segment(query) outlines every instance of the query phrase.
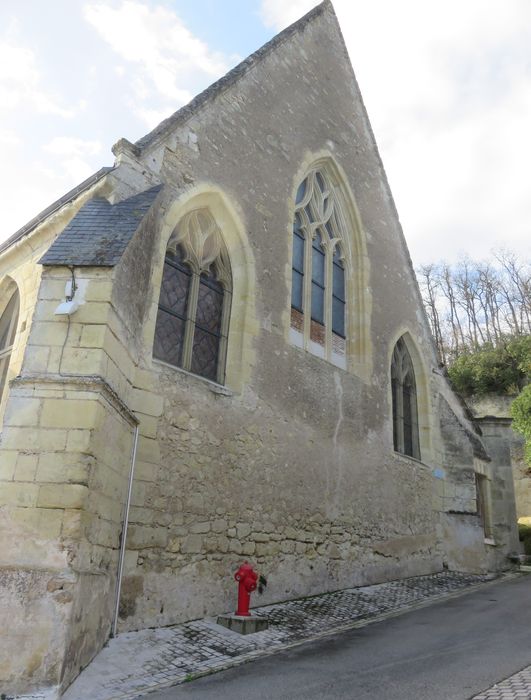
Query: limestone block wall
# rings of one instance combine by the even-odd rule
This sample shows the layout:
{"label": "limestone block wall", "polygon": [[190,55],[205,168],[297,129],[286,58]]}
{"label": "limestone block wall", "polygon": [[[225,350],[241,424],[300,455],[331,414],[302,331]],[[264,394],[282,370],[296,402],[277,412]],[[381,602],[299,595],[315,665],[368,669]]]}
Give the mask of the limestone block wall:
{"label": "limestone block wall", "polygon": [[[510,451],[510,461],[512,465],[514,488],[514,495],[516,503],[516,514],[519,521],[524,522],[531,521],[531,471],[529,465],[525,462],[523,451],[524,441],[522,436],[511,430],[504,432],[504,441],[508,444]],[[509,426],[511,421],[510,407],[515,397],[511,396],[490,394],[489,395],[469,397],[467,401],[473,413],[479,420],[490,417],[499,419],[499,423]]]}
{"label": "limestone block wall", "polygon": [[[125,392],[127,364],[119,354],[112,328],[120,324],[110,305],[111,271],[80,270],[77,281],[82,305],[73,317],[57,316],[53,313],[64,297],[64,286],[71,273],[68,269],[44,273],[20,376],[11,383],[0,442],[2,535],[11,545],[2,552],[2,569],[13,583],[1,593],[2,609],[14,633],[2,650],[2,688],[19,692],[46,686],[65,687],[90,660],[108,638],[113,615],[119,541],[128,482],[135,418],[119,398],[117,391]],[[19,615],[12,615],[24,602]]]}
{"label": "limestone block wall", "polygon": [[[444,469],[447,446],[463,430],[459,421],[444,434],[439,419],[439,397],[445,380],[435,373],[436,359],[408,254],[360,96],[344,57],[337,26],[326,22],[305,28],[304,37],[276,48],[256,70],[250,70],[177,123],[172,131],[159,131],[144,152],[127,151],[128,168],[134,156],[165,183],[151,225],[134,238],[116,271],[113,298],[138,358],[131,397],[141,428],[121,611],[121,630],[168,623],[231,609],[234,604],[232,573],[244,557],[254,562],[269,579],[265,602],[351,585],[441,569],[445,557],[435,470]],[[350,353],[346,372],[292,345],[289,338],[292,230],[295,194],[304,176],[314,163],[331,163],[360,226],[348,232],[353,265],[364,281],[350,304],[362,308],[349,343]],[[226,386],[221,387],[152,360],[152,348],[164,253],[172,230],[192,207],[208,207],[223,232],[236,282],[229,334],[229,358]],[[395,342],[405,333],[411,341],[419,396],[422,463],[393,452],[389,364]],[[455,462],[456,479],[448,478],[447,504],[461,508],[474,502],[474,451],[470,446]],[[477,571],[488,567],[482,538],[474,565]],[[482,532],[474,514],[474,534]]]}
{"label": "limestone block wall", "polygon": [[515,495],[517,520],[521,522],[531,524],[531,469],[524,457],[524,445],[521,436],[515,434],[515,438],[511,444],[511,460],[513,467],[513,475]]}
{"label": "limestone block wall", "polygon": [[[443,472],[438,480],[438,492],[442,500],[441,504],[443,512],[470,513],[477,515],[477,498],[474,467],[478,456],[474,449],[474,444],[459,421],[451,406],[442,395],[439,399],[439,417],[443,442],[443,451],[442,460]],[[479,446],[480,443],[479,434],[475,438]],[[483,459],[487,460],[489,456],[485,455]],[[470,429],[472,433],[472,425]]]}
{"label": "limestone block wall", "polygon": [[[241,245],[253,250],[246,259],[234,246],[228,248],[238,262],[238,281],[255,275],[253,294],[243,294],[232,308],[229,352],[237,350],[224,388],[153,360],[152,344],[166,241],[183,210],[194,205],[194,188],[179,189],[172,180],[150,225],[137,234],[114,272],[113,307],[124,323],[116,337],[138,361],[127,402],[140,421],[140,437],[127,544],[127,558],[121,605],[121,630],[164,624],[231,609],[234,603],[233,571],[244,557],[252,560],[271,581],[264,600],[279,600],[355,584],[437,570],[442,567],[431,465],[395,455],[392,448],[389,360],[396,337],[409,327],[429,358],[431,344],[412,306],[397,328],[395,309],[387,308],[384,279],[376,297],[379,317],[372,343],[379,349],[370,359],[377,369],[369,381],[293,347],[288,341],[290,268],[285,262],[289,196],[283,191],[275,220],[267,221],[268,230],[277,231],[278,245],[262,245],[263,217],[274,217],[275,200],[265,209],[225,196],[233,205],[220,208],[229,245],[238,240],[228,227],[248,232]],[[418,387],[423,393],[423,447],[429,462],[436,458],[438,441],[431,418],[437,395],[437,377],[420,367]],[[207,184],[196,184],[201,203],[216,207],[220,196],[204,200]],[[411,300],[417,289],[404,280],[400,291]],[[230,210],[241,218],[240,226],[229,218]]]}
{"label": "limestone block wall", "polygon": [[[161,365],[155,373],[142,372],[145,396],[150,395],[157,431],[156,438],[141,438],[127,544],[129,560],[122,601],[123,629],[164,624],[227,610],[235,603],[232,573],[242,559],[249,558],[270,579],[266,600],[279,600],[362,583],[439,569],[431,500],[432,477],[429,468],[387,455],[377,466],[356,434],[354,398],[343,401],[343,425],[329,423],[319,426],[290,413],[299,400],[287,391],[274,406],[252,394],[238,396],[222,393],[202,381]],[[331,439],[337,426],[335,449]],[[337,406],[332,417],[337,421],[339,411]]]}
{"label": "limestone block wall", "polygon": [[[6,381],[7,387],[12,379],[19,373],[21,367],[26,344],[30,330],[40,282],[41,272],[40,267],[35,264],[39,256],[39,252],[24,244],[19,248],[16,266],[8,266],[0,258],[0,314],[16,286],[20,296],[20,304],[18,326]],[[7,390],[0,399],[0,427],[1,425],[7,399]],[[9,274],[5,271],[9,269]]]}
{"label": "limestone block wall", "polygon": [[[109,486],[101,483],[107,465],[91,447],[91,435],[98,425],[109,425],[110,420],[103,396],[92,387],[69,381],[41,382],[21,378],[13,384],[5,418],[0,454],[2,466],[12,465],[12,475],[4,473],[6,479],[1,486],[2,536],[6,543],[2,550],[2,575],[17,583],[18,587],[6,587],[0,595],[5,626],[15,633],[2,648],[2,679],[7,691],[11,687],[19,692],[65,681],[91,658],[107,637],[110,623],[109,596],[116,567],[117,534],[108,532],[114,521],[119,528],[121,511],[119,502],[113,512],[107,505]],[[93,601],[101,598],[99,607],[92,603],[89,614],[77,615],[76,609],[86,610],[88,590]],[[117,474],[115,481],[122,502],[124,487]],[[76,627],[80,628],[76,640],[71,637]],[[108,468],[105,480],[110,480]],[[26,687],[19,685],[22,678]]]}
{"label": "limestone block wall", "polygon": [[[116,268],[75,268],[79,309],[68,318],[54,315],[72,271],[65,268],[44,269],[20,372],[8,398],[0,454],[7,502],[1,512],[9,537],[32,541],[30,530],[21,532],[15,518],[49,524],[26,566],[24,549],[12,550],[4,566],[14,573],[4,607],[13,607],[19,569],[27,572],[23,580],[32,618],[46,643],[40,646],[21,616],[16,623],[17,644],[27,639],[27,653],[18,658],[11,643],[2,649],[4,667],[13,686],[18,675],[28,689],[47,683],[65,686],[106,640],[112,619],[118,551],[134,424],[140,434],[132,495],[119,630],[161,625],[233,609],[235,592],[232,574],[244,558],[252,561],[269,580],[264,602],[440,570],[445,561],[476,570],[487,567],[485,547],[474,544],[474,564],[451,558],[443,538],[458,542],[463,528],[441,525],[441,511],[472,508],[471,478],[475,455],[460,419],[441,420],[443,386],[408,253],[372,134],[335,20],[327,9],[321,22],[309,25],[267,55],[257,69],[245,72],[167,134],[159,134],[145,151],[131,147],[113,172],[113,201],[162,180],[165,187]],[[153,360],[152,349],[164,256],[169,237],[182,216],[196,207],[208,207],[222,232],[231,261],[234,287],[229,333],[226,385],[221,386]],[[327,163],[355,224],[344,233],[358,285],[351,285],[347,370],[343,370],[291,344],[289,330],[292,232],[295,192],[314,163]],[[393,449],[390,365],[394,344],[405,335],[416,373],[422,461],[398,455]],[[440,500],[437,469],[452,472]],[[481,531],[474,514],[473,534]]]}
{"label": "limestone block wall", "polygon": [[478,507],[474,466],[480,464],[480,460],[474,455],[474,446],[447,399],[441,396],[439,400],[439,419],[441,428],[443,451],[440,469],[437,473],[436,489],[440,513],[441,540],[444,544],[445,563],[450,569],[454,569],[477,572],[490,570],[489,549],[485,542],[485,535]]}
{"label": "limestone block wall", "polygon": [[[479,434],[472,441],[466,433],[446,400],[441,399],[440,414],[441,427],[445,448],[437,489],[441,513],[441,534],[444,544],[446,561],[449,567],[472,571],[487,571],[511,567],[508,555],[518,551],[513,483],[510,456],[506,441],[506,435],[495,426],[483,421],[479,424],[481,432],[481,442],[487,450],[483,455],[479,449]],[[480,504],[478,479],[485,479],[484,503]]]}
{"label": "limestone block wall", "polygon": [[[32,325],[33,316],[37,301],[42,273],[42,267],[37,263],[52,242],[90,197],[105,193],[109,188],[105,177],[91,187],[47,217],[43,222],[37,225],[30,235],[22,238],[0,254],[0,314],[3,309],[6,293],[12,283],[16,283],[20,296],[20,308],[18,326],[8,373],[8,382],[20,373],[28,339]],[[45,350],[41,345],[42,350],[34,352],[40,356],[34,360],[41,366],[46,364],[52,349]],[[4,397],[0,397],[0,431],[8,393],[4,392]],[[63,289],[57,292],[59,296],[64,290],[64,281]]]}
{"label": "limestone block wall", "polygon": [[482,431],[483,439],[491,457],[490,473],[486,474],[490,477],[491,518],[496,548],[491,556],[494,560],[493,566],[501,566],[508,553],[518,553],[520,549],[516,525],[517,521],[513,472],[511,461],[511,445],[513,434],[508,420],[484,417],[478,421]]}

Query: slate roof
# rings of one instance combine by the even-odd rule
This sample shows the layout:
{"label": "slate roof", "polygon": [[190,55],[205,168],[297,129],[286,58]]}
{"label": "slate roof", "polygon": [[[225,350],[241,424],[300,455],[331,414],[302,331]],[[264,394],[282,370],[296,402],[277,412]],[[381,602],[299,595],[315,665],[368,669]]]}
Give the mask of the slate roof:
{"label": "slate roof", "polygon": [[114,169],[114,167],[102,167],[102,168],[50,205],[11,236],[0,244],[0,253],[7,249],[19,240],[30,233],[41,223],[54,213],[70,202],[77,198],[77,196],[87,190],[91,187],[108,173]]}
{"label": "slate roof", "polygon": [[156,142],[178,125],[184,122],[195,113],[198,109],[217,95],[236,82],[250,69],[278,46],[283,43],[327,10],[334,11],[330,0],[324,0],[301,18],[276,35],[269,41],[217,81],[212,84],[183,107],[177,111],[171,116],[160,123],[156,128],[134,143],[137,154]]}
{"label": "slate roof", "polygon": [[163,185],[158,185],[152,188],[121,202],[112,205],[104,198],[96,197],[88,201],[79,211],[39,261],[43,265],[96,266],[111,267],[117,264],[129,242],[153,203]]}

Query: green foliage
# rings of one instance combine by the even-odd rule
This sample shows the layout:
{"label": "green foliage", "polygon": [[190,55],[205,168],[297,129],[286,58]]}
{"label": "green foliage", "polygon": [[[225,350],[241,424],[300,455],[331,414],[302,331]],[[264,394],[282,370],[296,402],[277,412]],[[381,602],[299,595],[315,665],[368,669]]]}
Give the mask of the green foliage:
{"label": "green foliage", "polygon": [[455,389],[465,397],[473,394],[498,393],[516,393],[531,380],[531,335],[512,338],[500,346],[495,347],[491,344],[486,344],[474,352],[467,352],[459,356],[449,368],[448,373],[451,381]]}
{"label": "green foliage", "polygon": [[512,428],[523,435],[525,440],[524,454],[527,463],[531,465],[531,385],[527,385],[522,391],[518,397],[513,402],[511,408],[511,414],[513,419]]}

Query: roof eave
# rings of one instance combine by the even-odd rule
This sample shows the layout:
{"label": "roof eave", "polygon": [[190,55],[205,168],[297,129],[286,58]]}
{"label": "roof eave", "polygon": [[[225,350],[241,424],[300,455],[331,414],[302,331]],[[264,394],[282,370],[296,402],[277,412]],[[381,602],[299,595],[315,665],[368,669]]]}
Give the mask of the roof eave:
{"label": "roof eave", "polygon": [[50,205],[11,236],[0,244],[0,254],[4,253],[8,249],[27,236],[39,226],[65,206],[71,203],[80,195],[88,190],[114,169],[114,166],[101,167],[102,168],[71,190]]}

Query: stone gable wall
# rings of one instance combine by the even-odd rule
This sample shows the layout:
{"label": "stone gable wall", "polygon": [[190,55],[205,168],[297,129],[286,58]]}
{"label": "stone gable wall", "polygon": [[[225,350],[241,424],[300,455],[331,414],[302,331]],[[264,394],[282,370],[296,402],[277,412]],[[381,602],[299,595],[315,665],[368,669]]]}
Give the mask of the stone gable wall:
{"label": "stone gable wall", "polygon": [[[232,609],[235,600],[232,572],[244,557],[252,560],[270,580],[265,600],[278,600],[356,584],[436,570],[443,565],[437,533],[439,502],[435,502],[431,466],[443,452],[439,430],[432,415],[437,405],[438,377],[432,373],[433,351],[411,267],[380,164],[350,72],[338,59],[343,51],[333,22],[305,27],[303,61],[294,47],[281,46],[234,88],[222,94],[143,157],[165,183],[157,220],[150,231],[132,241],[129,254],[145,247],[156,255],[149,270],[145,258],[123,260],[115,274],[126,279],[140,264],[153,281],[142,311],[126,294],[115,295],[116,305],[134,304],[136,318],[145,318],[134,408],[140,418],[141,433],[128,540],[128,564],[124,584],[122,629],[161,624]],[[220,191],[231,205],[234,220],[226,225],[243,231],[251,253],[255,291],[246,307],[232,307],[229,349],[239,338],[235,329],[242,329],[248,345],[238,359],[248,381],[222,389],[150,358],[165,245],[174,227],[195,199]],[[289,344],[289,296],[291,273],[291,233],[295,190],[312,161],[328,157],[336,162],[353,194],[367,250],[368,287],[363,290],[370,310],[370,369],[353,359],[346,372]],[[389,364],[395,340],[408,330],[421,360],[417,382],[425,397],[424,464],[393,453]],[[229,255],[238,256],[238,239],[224,227]],[[237,276],[251,275],[243,262]]]}
{"label": "stone gable wall", "polygon": [[[437,372],[434,351],[407,250],[365,112],[348,64],[335,18],[328,9],[318,20],[305,26],[159,142],[137,155],[120,156],[104,190],[113,202],[162,181],[166,186],[115,269],[76,268],[81,306],[70,318],[54,315],[72,271],[47,267],[33,292],[31,327],[12,368],[21,375],[11,384],[0,446],[4,525],[13,542],[2,565],[15,576],[0,603],[7,618],[17,591],[23,589],[29,605],[15,623],[26,652],[18,657],[8,644],[0,654],[7,689],[33,689],[46,684],[64,688],[105,642],[112,623],[119,549],[135,421],[139,431],[120,610],[120,630],[167,624],[233,609],[235,597],[234,571],[244,558],[252,561],[269,580],[264,602],[440,570],[445,556],[440,515],[447,507],[432,471],[445,469],[456,433],[462,441],[445,486],[452,499],[473,500],[468,488],[475,456],[461,430],[462,417],[441,428],[439,394],[449,391]],[[332,162],[359,231],[348,231],[362,281],[349,303],[359,306],[358,324],[352,324],[347,371],[289,344],[292,227],[295,191],[312,162]],[[221,229],[231,260],[234,285],[229,334],[226,386],[222,387],[152,359],[152,345],[166,242],[180,219],[193,206],[208,206]],[[390,360],[395,341],[405,332],[411,347],[419,395],[422,462],[393,453]],[[34,257],[27,275],[38,275]],[[461,480],[467,496],[456,493]]]}

